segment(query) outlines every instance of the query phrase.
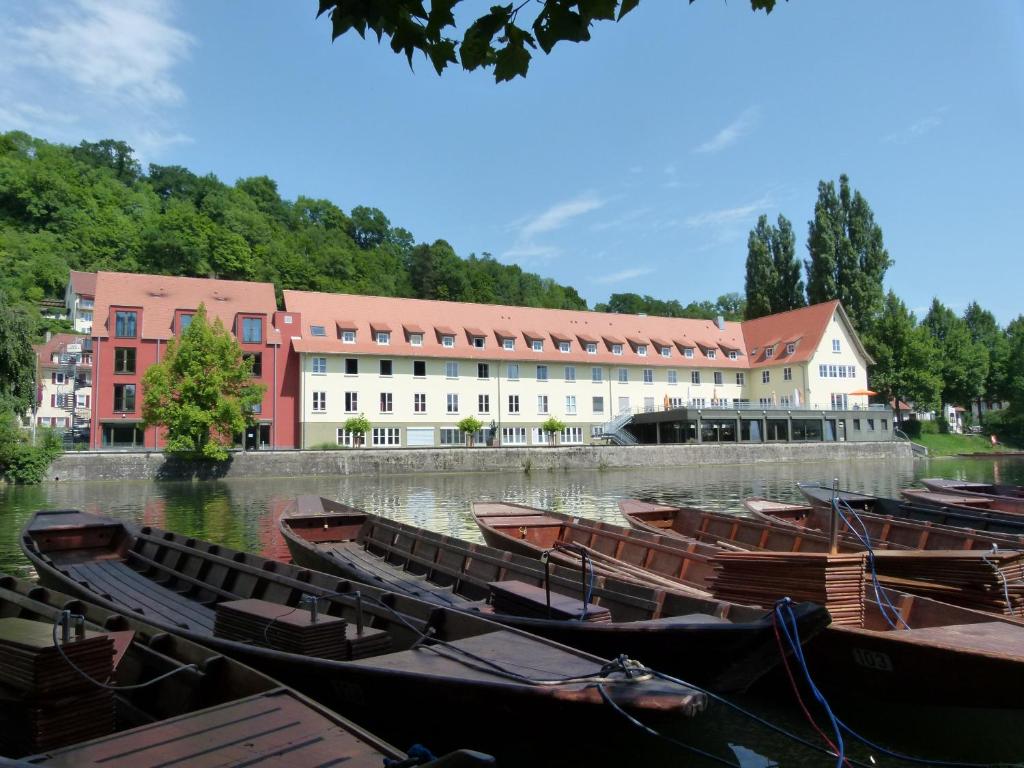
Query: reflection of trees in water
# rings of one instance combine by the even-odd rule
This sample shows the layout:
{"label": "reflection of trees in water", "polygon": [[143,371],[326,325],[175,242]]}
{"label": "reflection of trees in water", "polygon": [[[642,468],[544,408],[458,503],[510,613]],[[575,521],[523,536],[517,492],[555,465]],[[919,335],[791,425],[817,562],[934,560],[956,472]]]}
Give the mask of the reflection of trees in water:
{"label": "reflection of trees in water", "polygon": [[252,551],[261,549],[257,527],[262,514],[253,515],[241,504],[236,504],[231,489],[227,484],[219,482],[203,483],[190,483],[181,489],[181,493],[169,494],[165,497],[164,516],[166,529],[191,535],[233,548]]}

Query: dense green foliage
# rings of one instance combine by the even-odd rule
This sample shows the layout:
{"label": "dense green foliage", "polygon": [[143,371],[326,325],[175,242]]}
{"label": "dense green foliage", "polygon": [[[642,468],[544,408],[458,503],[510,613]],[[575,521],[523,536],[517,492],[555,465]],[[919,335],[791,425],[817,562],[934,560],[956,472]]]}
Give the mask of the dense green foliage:
{"label": "dense green foliage", "polygon": [[805,306],[804,285],[801,275],[801,265],[795,255],[795,239],[790,221],[780,214],[776,226],[770,225],[766,215],[761,215],[756,226],[749,234],[745,287],[746,301],[744,319],[752,319]]}
{"label": "dense green foliage", "polygon": [[943,384],[941,396],[942,402],[967,406],[982,395],[988,372],[988,354],[981,343],[973,341],[966,321],[944,305],[936,297],[921,324],[933,338],[938,354],[938,366]]}
{"label": "dense green foliage", "polygon": [[266,386],[252,381],[252,362],[244,357],[241,346],[225,328],[218,317],[211,326],[207,319],[205,306],[201,304],[188,327],[179,340],[169,340],[164,360],[147,368],[142,380],[144,393],[142,414],[146,426],[158,426],[166,429],[166,452],[184,458],[225,461],[237,435],[253,422],[253,409],[261,402]]}
{"label": "dense green foliage", "polygon": [[0,411],[0,474],[10,482],[30,484],[39,483],[45,476],[47,470],[52,462],[62,451],[61,439],[57,433],[47,428],[39,428],[34,437],[30,431],[21,429],[18,418],[10,411]]}
{"label": "dense green foliage", "polygon": [[35,395],[35,375],[36,367],[35,354],[31,346],[33,327],[30,319],[21,308],[12,307],[4,292],[0,289],[0,412],[24,412],[30,405]]}
{"label": "dense green foliage", "polygon": [[[318,15],[329,14],[332,26],[332,41],[354,29],[363,38],[368,31],[380,40],[387,38],[393,51],[404,54],[411,65],[416,51],[423,54],[439,75],[450,64],[460,63],[467,70],[493,67],[495,80],[499,82],[527,74],[533,51],[539,46],[546,55],[559,41],[581,42],[589,40],[592,22],[606,20],[619,21],[639,4],[639,0],[542,0],[529,8],[538,10],[532,22],[521,24],[519,16],[528,3],[489,6],[489,12],[474,19],[466,28],[460,41],[450,35],[458,31],[454,13],[461,0],[431,0],[429,8],[420,0],[320,0]],[[777,0],[750,0],[752,9],[771,12]]]}
{"label": "dense green foliage", "polygon": [[[915,317],[893,291],[889,291],[885,298],[882,312],[873,330],[869,341],[875,364],[871,369],[871,385],[886,400],[911,402],[921,410],[933,410],[938,407],[943,383],[937,364],[938,348],[932,337],[924,327],[918,325]],[[907,414],[899,413],[898,418],[905,418]]]}
{"label": "dense green foliage", "polygon": [[241,179],[231,187],[211,175],[199,176],[180,166],[151,165],[145,175],[127,144],[108,140],[69,148],[15,132],[0,134],[0,288],[29,313],[35,335],[44,327],[35,303],[44,298],[63,299],[69,268],[86,271],[107,270],[268,281],[279,288],[430,298],[585,310],[587,305],[574,289],[484,256],[461,259],[445,241],[417,245],[411,233],[392,224],[381,210],[359,206],[346,213],[328,200],[299,197],[293,202],[280,198],[275,181],[263,176]]}
{"label": "dense green foliage", "polygon": [[611,295],[608,302],[595,304],[595,311],[629,314],[645,314],[654,316],[690,318],[712,320],[719,316],[731,321],[743,320],[745,301],[738,293],[729,293],[719,296],[715,302],[708,301],[692,302],[684,306],[677,300],[660,300],[647,295],[641,296],[634,293],[617,293]]}

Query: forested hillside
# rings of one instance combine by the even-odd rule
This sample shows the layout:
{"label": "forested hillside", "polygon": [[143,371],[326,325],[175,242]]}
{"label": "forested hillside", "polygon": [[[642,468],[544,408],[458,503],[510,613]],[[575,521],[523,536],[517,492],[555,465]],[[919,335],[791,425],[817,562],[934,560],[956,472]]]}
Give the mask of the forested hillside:
{"label": "forested hillside", "polygon": [[182,167],[151,165],[144,171],[126,143],[110,140],[71,147],[49,143],[20,132],[0,133],[0,288],[13,303],[22,304],[42,329],[35,303],[44,298],[62,299],[69,269],[144,272],[273,282],[278,290],[289,288],[561,308],[586,309],[586,303],[574,289],[487,257],[460,258],[447,242],[416,243],[412,233],[392,224],[380,209],[358,206],[347,213],[328,200],[298,197],[294,202],[282,199],[273,180],[263,176],[241,179],[231,186],[211,175],[199,176]]}

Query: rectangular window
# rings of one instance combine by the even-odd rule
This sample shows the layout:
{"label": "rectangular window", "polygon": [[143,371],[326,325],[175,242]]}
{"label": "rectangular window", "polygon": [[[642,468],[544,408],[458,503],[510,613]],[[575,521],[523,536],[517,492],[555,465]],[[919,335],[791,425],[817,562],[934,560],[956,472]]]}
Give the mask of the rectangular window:
{"label": "rectangular window", "polygon": [[519,363],[509,363],[506,368],[506,378],[509,380],[519,380]]}
{"label": "rectangular window", "polygon": [[847,410],[848,402],[848,397],[846,393],[831,393],[831,402],[832,410]]}
{"label": "rectangular window", "polygon": [[464,434],[458,428],[445,427],[440,429],[440,445],[445,446],[463,445],[465,442]]}
{"label": "rectangular window", "polygon": [[537,408],[538,414],[544,415],[548,413],[548,396],[543,394],[537,396]]}
{"label": "rectangular window", "polygon": [[566,353],[570,352],[571,347],[571,343],[568,341],[559,341],[559,352]]}
{"label": "rectangular window", "polygon": [[828,367],[826,364],[819,364],[819,377],[823,378],[827,377]]}
{"label": "rectangular window", "polygon": [[854,365],[849,365],[847,369],[848,371],[848,375],[851,379],[852,378],[856,377],[856,366]]}
{"label": "rectangular window", "polygon": [[629,378],[629,374],[628,369],[624,367],[617,368],[617,378],[618,382],[623,383],[628,383]]}
{"label": "rectangular window", "polygon": [[774,354],[774,346],[769,346],[764,348],[764,357],[767,359],[773,358]]}
{"label": "rectangular window", "polygon": [[661,356],[667,358],[671,357],[671,348],[667,346],[660,347],[660,352]]}
{"label": "rectangular window", "polygon": [[678,382],[678,371],[674,369],[669,369],[667,372],[667,380],[668,384],[672,385],[676,385]]}
{"label": "rectangular window", "polygon": [[780,406],[785,408],[789,407],[791,403],[790,396],[786,395],[782,395],[780,398]]}
{"label": "rectangular window", "polygon": [[359,362],[358,358],[345,358],[345,375],[358,375]]}
{"label": "rectangular window", "polygon": [[393,413],[393,395],[389,392],[381,392],[379,405],[381,413]]}
{"label": "rectangular window", "polygon": [[783,367],[783,379],[786,381],[792,381],[792,371],[791,367]]}
{"label": "rectangular window", "polygon": [[533,351],[538,352],[543,352],[543,340],[533,340],[531,343],[531,347]]}
{"label": "rectangular window", "polygon": [[379,361],[379,375],[383,377],[391,377],[393,374],[393,361],[389,359],[383,359]]}
{"label": "rectangular window", "polygon": [[508,395],[508,410],[509,414],[520,414],[520,401],[518,395]]}
{"label": "rectangular window", "polygon": [[459,366],[457,361],[446,361],[445,366],[445,372],[446,378],[453,379],[458,378],[459,374]]}
{"label": "rectangular window", "polygon": [[796,347],[795,343],[788,343],[786,346],[786,351],[787,355],[792,355],[795,351],[795,347]]}
{"label": "rectangular window", "polygon": [[734,360],[738,359],[738,352],[735,350],[729,350],[728,355],[729,359]]}
{"label": "rectangular window", "polygon": [[388,427],[380,428],[376,427],[372,429],[372,444],[376,446],[400,446],[400,428],[394,427]]}
{"label": "rectangular window", "polygon": [[179,317],[179,335],[184,333],[190,326],[192,322],[194,315],[190,314],[180,314]]}
{"label": "rectangular window", "polygon": [[603,369],[599,367],[592,367],[592,383],[601,383],[603,380]]}
{"label": "rectangular window", "polygon": [[882,431],[888,431],[888,420],[886,419],[881,419],[881,427]]}
{"label": "rectangular window", "polygon": [[588,342],[586,345],[586,350],[587,354],[597,354],[597,344],[593,342]]}
{"label": "rectangular window", "polygon": [[622,344],[612,344],[612,351],[613,355],[622,355]]}
{"label": "rectangular window", "polygon": [[115,336],[119,338],[135,338],[137,329],[137,312],[133,311],[116,311],[115,316]]}
{"label": "rectangular window", "polygon": [[699,370],[695,370],[691,372],[691,383],[695,385],[701,385],[701,375]]}
{"label": "rectangular window", "polygon": [[449,414],[457,414],[459,411],[459,395],[456,393],[448,393],[446,396],[446,412]]}
{"label": "rectangular window", "polygon": [[601,396],[593,396],[592,399],[592,410],[593,414],[604,414],[604,398]]}
{"label": "rectangular window", "polygon": [[577,414],[576,395],[567,395],[565,398],[565,414],[571,416]]}
{"label": "rectangular window", "polygon": [[426,413],[426,393],[414,393],[414,413]]}
{"label": "rectangular window", "polygon": [[765,384],[770,383],[770,370],[762,370],[762,383]]}
{"label": "rectangular window", "polygon": [[841,353],[841,341],[838,339],[832,339],[832,349],[833,353]]}
{"label": "rectangular window", "polygon": [[327,357],[314,357],[312,360],[312,373],[318,375],[323,375],[327,373]]}
{"label": "rectangular window", "polygon": [[875,429],[875,419],[873,418],[868,418],[867,421],[867,427],[868,431],[874,431]]}
{"label": "rectangular window", "polygon": [[647,345],[640,344],[642,345],[637,345],[637,352],[638,356],[647,356]]}
{"label": "rectangular window", "polygon": [[694,349],[691,347],[684,347],[684,358],[694,358]]}
{"label": "rectangular window", "polygon": [[312,412],[326,412],[326,392],[322,391],[314,391],[312,394]]}
{"label": "rectangular window", "polygon": [[114,384],[114,412],[135,412],[136,385],[132,384]]}
{"label": "rectangular window", "polygon": [[716,359],[717,354],[717,350],[710,348],[706,350],[706,355],[708,359]]}
{"label": "rectangular window", "polygon": [[485,337],[475,336],[472,339],[472,346],[475,348],[485,348]]}
{"label": "rectangular window", "polygon": [[344,393],[345,413],[353,413],[358,411],[358,393],[353,391],[348,391]]}
{"label": "rectangular window", "polygon": [[413,376],[419,378],[424,378],[426,375],[426,361],[422,360],[413,360]]}
{"label": "rectangular window", "polygon": [[654,378],[653,369],[649,368],[644,368],[642,373],[643,383],[648,384],[653,384]]}
{"label": "rectangular window", "polygon": [[478,363],[478,379],[489,379],[489,363]]}
{"label": "rectangular window", "polygon": [[860,431],[861,429],[861,420],[859,419],[853,419],[853,427],[854,431]]}
{"label": "rectangular window", "polygon": [[838,365],[838,378],[847,378],[847,366],[843,365]]}
{"label": "rectangular window", "polygon": [[737,385],[741,386],[745,385],[745,373],[741,372],[737,372],[735,376],[735,381]]}
{"label": "rectangular window", "polygon": [[560,442],[563,444],[583,444],[583,427],[574,426],[572,427],[566,427],[560,434]]}
{"label": "rectangular window", "polygon": [[251,361],[252,377],[262,377],[262,353],[249,353],[243,355],[243,359],[247,359]]}
{"label": "rectangular window", "polygon": [[527,438],[526,427],[502,427],[502,445],[522,445],[526,444]]}
{"label": "rectangular window", "polygon": [[416,347],[423,347],[423,334],[417,333],[411,333],[410,336],[410,345]]}
{"label": "rectangular window", "polygon": [[311,325],[310,330],[312,336],[319,337],[326,337],[326,329],[324,325]]}
{"label": "rectangular window", "polygon": [[490,414],[489,398],[489,394],[479,394],[478,397],[478,412],[481,414]]}
{"label": "rectangular window", "polygon": [[[115,350],[115,363],[114,372],[117,374],[134,374],[136,371],[136,349],[117,347]],[[58,373],[57,376],[63,380],[63,373]]]}
{"label": "rectangular window", "polygon": [[723,372],[719,371],[715,371],[713,374],[714,385],[723,385],[724,381]]}
{"label": "rectangular window", "polygon": [[453,348],[455,345],[455,340],[454,336],[444,335],[446,336],[442,336],[442,343],[443,347],[448,348]]}
{"label": "rectangular window", "polygon": [[341,335],[342,341],[347,344],[352,344],[356,342],[356,331],[352,330],[344,330]]}
{"label": "rectangular window", "polygon": [[544,365],[536,365],[536,381],[548,381],[548,366]]}
{"label": "rectangular window", "polygon": [[242,318],[243,328],[243,343],[262,343],[262,318]]}
{"label": "rectangular window", "polygon": [[354,443],[354,434],[352,431],[341,428],[337,428],[336,433],[336,439],[337,445],[342,446],[353,447]]}
{"label": "rectangular window", "polygon": [[829,378],[838,378],[838,372],[837,365],[833,364],[828,364],[828,372]]}
{"label": "rectangular window", "polygon": [[549,438],[547,433],[545,433],[543,429],[539,427],[535,427],[531,429],[532,435],[532,443],[536,445],[543,445],[549,443]]}
{"label": "rectangular window", "polygon": [[504,338],[502,341],[503,349],[509,351],[514,351],[515,347],[515,339],[511,338]]}
{"label": "rectangular window", "polygon": [[564,380],[567,382],[576,382],[576,370],[575,366],[566,366],[564,370]]}

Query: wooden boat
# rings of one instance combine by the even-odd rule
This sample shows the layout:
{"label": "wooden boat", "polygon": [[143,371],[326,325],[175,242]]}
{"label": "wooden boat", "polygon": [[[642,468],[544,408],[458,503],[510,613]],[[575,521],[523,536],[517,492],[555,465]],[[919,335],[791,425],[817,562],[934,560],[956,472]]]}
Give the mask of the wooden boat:
{"label": "wooden boat", "polygon": [[961,481],[937,478],[926,478],[919,481],[928,489],[940,492],[958,493],[1014,499],[1024,499],[1024,486],[1008,484]]}
{"label": "wooden boat", "polygon": [[[73,720],[88,720],[90,712],[79,688],[104,695],[114,703],[113,727],[105,733],[94,732],[76,743],[67,741],[32,756],[10,754],[25,765],[78,766],[144,768],[175,763],[196,766],[286,765],[295,768],[319,766],[335,761],[362,768],[379,767],[385,758],[402,761],[406,755],[380,738],[252,668],[184,638],[172,635],[139,619],[128,617],[24,580],[0,575],[0,626],[24,640],[40,636],[49,644],[54,625],[65,610],[84,618],[83,630],[88,637],[113,639],[116,663],[111,683],[120,687],[138,685],[172,673],[148,687],[105,692],[73,674],[69,667],[47,670],[52,680],[61,680],[60,687],[48,689]],[[429,763],[434,768],[493,764],[493,759],[478,753],[461,752]],[[0,706],[0,740],[13,735],[14,725],[5,718],[11,710]],[[14,706],[25,709],[24,699]],[[63,647],[74,647],[75,639]]]}
{"label": "wooden boat", "polygon": [[[535,559],[468,542],[387,519],[316,496],[301,496],[287,506],[278,522],[295,563],[460,610],[478,613],[508,626],[514,626],[606,658],[624,653],[657,670],[721,692],[744,690],[779,662],[771,611],[700,597],[673,593],[598,575],[591,586],[586,571],[555,565],[546,580],[544,567]],[[828,613],[819,606],[807,604],[796,607],[802,637],[809,638],[828,625]],[[545,583],[550,585],[550,598],[556,619],[549,616]],[[581,597],[591,590],[592,602],[584,604]]]}
{"label": "wooden boat", "polygon": [[[437,751],[469,746],[511,762],[533,753],[520,739],[508,739],[508,720],[531,723],[531,738],[557,747],[568,727],[627,729],[632,727],[603,701],[598,685],[624,710],[677,723],[702,712],[707,700],[698,692],[659,680],[623,674],[596,657],[463,612],[166,531],[75,511],[35,512],[22,533],[21,546],[45,585],[89,599],[108,609],[140,615],[155,626],[203,644],[255,666],[343,714],[356,713],[365,724],[393,741],[430,743]],[[309,638],[313,651],[282,650],[285,630]],[[314,641],[340,625],[345,638],[318,646]],[[573,755],[588,746],[572,744]],[[600,754],[608,745],[593,745]]]}
{"label": "wooden boat", "polygon": [[[927,505],[840,490],[837,495],[842,502],[859,513],[863,511],[872,514],[969,530],[988,535],[1001,534],[1004,540],[1014,542],[1018,547],[1024,540],[1024,517],[1002,513],[937,505]],[[834,490],[814,484],[798,484],[799,489],[814,507],[830,509]]]}
{"label": "wooden boat", "polygon": [[934,506],[950,507],[967,511],[994,512],[1021,517],[1024,520],[1024,498],[1016,498],[951,490],[941,491],[929,488],[927,489],[901,489],[900,493],[906,499],[916,503]]}
{"label": "wooden boat", "polygon": [[[833,624],[808,643],[804,653],[816,678],[821,680],[826,692],[882,697],[887,701],[949,706],[974,710],[1013,710],[1017,717],[1024,705],[1017,693],[1006,689],[989,696],[991,688],[1003,688],[1003,674],[1024,682],[1024,626],[1007,618],[959,607],[886,588],[884,593],[912,628],[897,630],[887,623],[880,605],[871,596],[865,601],[863,627]],[[646,570],[652,574],[652,584],[663,585],[667,573],[689,554],[691,543],[683,539],[661,536],[517,505],[487,503],[474,505],[474,517],[487,542],[538,557],[557,541],[575,541],[602,552],[619,557],[631,575]],[[717,550],[704,544],[711,552],[711,560]],[[667,553],[675,548],[677,555],[673,558]]]}

